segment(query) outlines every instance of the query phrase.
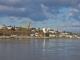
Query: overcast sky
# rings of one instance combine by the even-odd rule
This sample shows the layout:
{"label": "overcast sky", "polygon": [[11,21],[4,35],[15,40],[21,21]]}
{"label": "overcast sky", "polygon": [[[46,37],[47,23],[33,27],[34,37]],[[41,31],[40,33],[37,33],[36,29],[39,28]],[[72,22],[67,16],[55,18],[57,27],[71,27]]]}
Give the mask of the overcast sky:
{"label": "overcast sky", "polygon": [[0,0],[0,25],[3,25],[4,24],[8,26],[9,25],[22,26],[26,26],[29,20],[31,23],[31,27],[42,28],[46,27],[46,28],[48,27],[55,30],[61,30],[65,31],[63,30],[67,31],[76,32],[80,33],[80,0]]}

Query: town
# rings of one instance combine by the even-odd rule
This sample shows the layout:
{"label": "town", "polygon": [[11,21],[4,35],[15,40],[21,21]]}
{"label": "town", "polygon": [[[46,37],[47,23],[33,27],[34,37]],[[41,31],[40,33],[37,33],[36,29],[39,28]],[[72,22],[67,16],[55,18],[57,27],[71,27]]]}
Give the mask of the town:
{"label": "town", "polygon": [[21,28],[21,26],[19,27],[14,26],[10,25],[11,26],[0,25],[0,38],[80,38],[80,35],[79,34],[75,34],[71,32],[69,32],[58,30],[55,31],[55,30],[48,28],[42,28],[44,29],[36,28],[30,28],[30,22],[27,23],[29,24],[25,27],[22,26]]}

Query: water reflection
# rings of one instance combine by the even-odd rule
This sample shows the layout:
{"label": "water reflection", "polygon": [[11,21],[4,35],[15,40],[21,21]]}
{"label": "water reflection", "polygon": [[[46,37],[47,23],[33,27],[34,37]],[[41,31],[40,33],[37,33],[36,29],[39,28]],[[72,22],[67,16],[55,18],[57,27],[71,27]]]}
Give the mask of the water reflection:
{"label": "water reflection", "polygon": [[80,40],[76,39],[32,39],[28,40],[0,40],[0,60],[75,60],[80,59],[80,56],[79,58],[80,54],[79,55],[80,51]]}

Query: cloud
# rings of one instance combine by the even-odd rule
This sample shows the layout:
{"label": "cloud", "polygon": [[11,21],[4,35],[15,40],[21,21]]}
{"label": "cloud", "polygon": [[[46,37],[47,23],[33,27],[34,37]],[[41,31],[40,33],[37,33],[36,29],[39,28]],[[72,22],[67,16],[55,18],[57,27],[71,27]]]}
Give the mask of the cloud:
{"label": "cloud", "polygon": [[[80,2],[79,4],[80,0],[43,0],[45,1],[41,0],[39,1],[45,6],[50,8],[48,9],[55,7],[54,8],[56,13],[57,10],[57,13],[53,14],[55,13],[48,15],[50,16],[54,19],[55,19],[58,20],[56,19],[61,20],[65,20],[65,19],[69,20],[73,19],[79,21],[80,21]],[[70,10],[65,14],[64,12],[60,12],[59,10],[64,8],[70,8]],[[50,11],[51,10],[49,10],[49,11]],[[54,11],[54,10],[53,9],[53,11]],[[52,13],[52,12],[51,11],[51,13]]]}
{"label": "cloud", "polygon": [[27,18],[19,18],[18,23],[21,24],[27,24],[29,22],[32,24],[34,24],[34,21]]}
{"label": "cloud", "polygon": [[80,20],[80,14],[79,9],[71,9],[69,12],[69,17],[72,18],[77,19],[75,20]]}
{"label": "cloud", "polygon": [[0,16],[13,16],[18,17],[23,15],[20,14],[23,14],[25,10],[25,8],[21,7],[23,8],[17,8],[5,6],[0,5]]}
{"label": "cloud", "polygon": [[72,23],[72,27],[80,27],[80,23]]}
{"label": "cloud", "polygon": [[[15,1],[17,0],[7,0],[7,3],[6,0],[0,0],[0,14],[1,18],[3,16],[11,16],[25,18],[23,17],[28,18],[29,18],[35,21],[42,20],[46,20],[47,18],[45,14],[44,14],[40,5],[38,3],[38,6],[36,2],[36,5],[33,1],[32,3],[32,0],[26,0],[28,1],[24,0],[25,1],[22,0],[18,1],[20,0]],[[19,6],[17,5],[19,2]]]}
{"label": "cloud", "polygon": [[16,3],[20,1],[21,0],[0,0],[1,3]]}
{"label": "cloud", "polygon": [[51,7],[55,6],[55,8],[68,7],[74,7],[78,5],[80,1],[80,0],[38,0],[38,1],[47,6]]}
{"label": "cloud", "polygon": [[[12,16],[20,18],[28,18],[34,21],[42,21],[47,20],[51,18],[52,19],[56,19],[54,20],[59,19],[64,19],[68,16],[69,18],[73,18],[77,20],[79,20],[80,18],[80,7],[79,9],[80,5],[80,3],[79,5],[80,0],[33,0],[35,1],[31,0],[0,0],[0,17],[8,16],[8,17]],[[69,11],[68,15],[67,15],[63,13],[62,14],[59,10],[65,7],[66,8],[71,8],[73,9]]]}
{"label": "cloud", "polygon": [[65,25],[64,24],[60,24],[59,27],[65,27]]}
{"label": "cloud", "polygon": [[25,24],[29,21],[25,20],[19,20],[19,23],[23,23]]}
{"label": "cloud", "polygon": [[14,20],[16,18],[13,16],[9,16],[10,21],[11,20]]}

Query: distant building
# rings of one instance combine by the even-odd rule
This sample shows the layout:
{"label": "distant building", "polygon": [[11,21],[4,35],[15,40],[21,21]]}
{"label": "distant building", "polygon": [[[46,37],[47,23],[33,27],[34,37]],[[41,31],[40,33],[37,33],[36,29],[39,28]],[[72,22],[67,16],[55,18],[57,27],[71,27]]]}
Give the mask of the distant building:
{"label": "distant building", "polygon": [[39,33],[35,33],[35,36],[39,36]]}
{"label": "distant building", "polygon": [[50,29],[51,28],[43,28],[43,31],[44,33],[48,33]]}
{"label": "distant building", "polygon": [[55,33],[55,31],[53,30],[49,30],[49,33]]}
{"label": "distant building", "polygon": [[53,34],[49,34],[49,37],[55,37],[57,36]]}
{"label": "distant building", "polygon": [[15,27],[15,30],[19,30],[19,27]]}
{"label": "distant building", "polygon": [[0,25],[0,29],[4,29],[5,27],[6,26]]}
{"label": "distant building", "polygon": [[35,36],[35,34],[31,33],[30,36]]}
{"label": "distant building", "polygon": [[7,29],[10,30],[12,29],[12,26],[7,26]]}
{"label": "distant building", "polygon": [[43,32],[46,33],[47,29],[46,31],[46,28],[43,28]]}

